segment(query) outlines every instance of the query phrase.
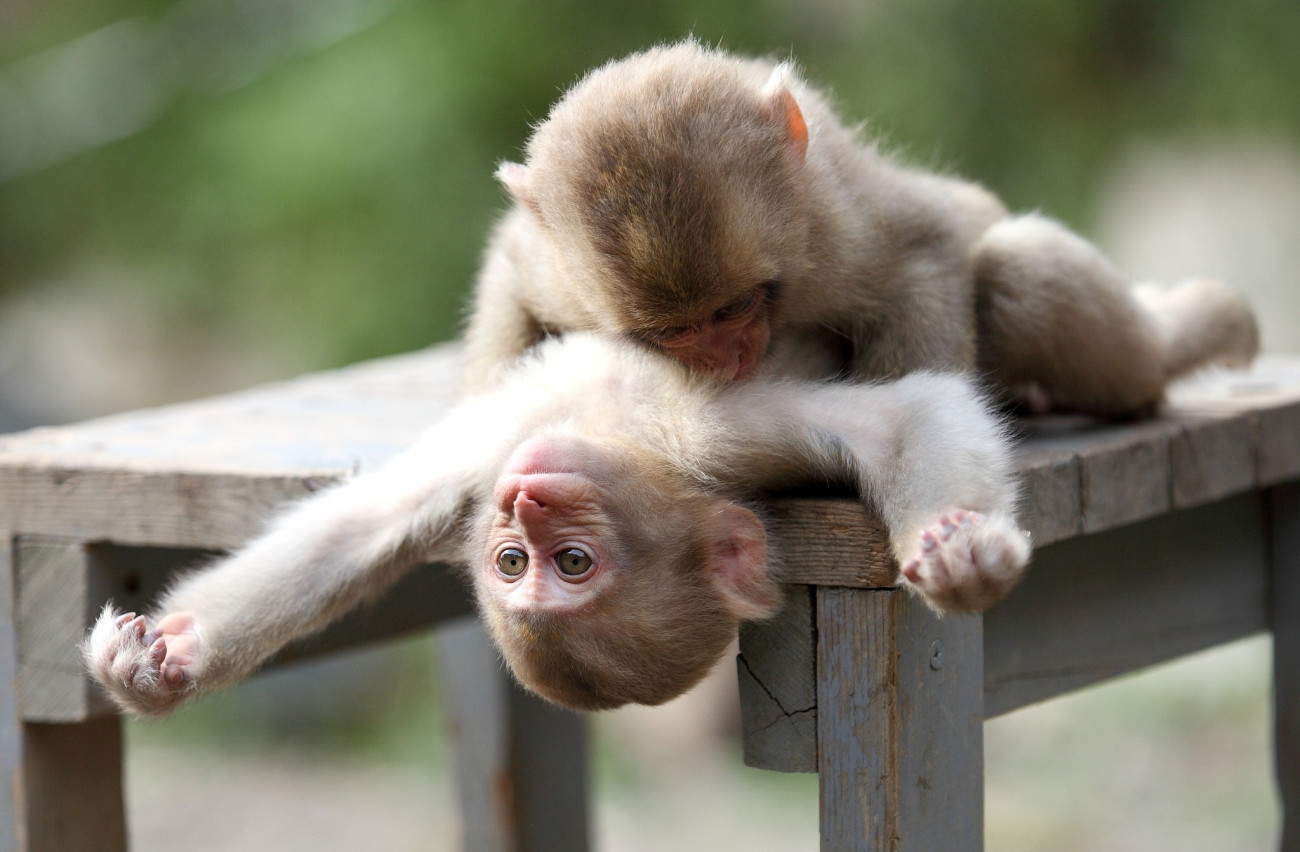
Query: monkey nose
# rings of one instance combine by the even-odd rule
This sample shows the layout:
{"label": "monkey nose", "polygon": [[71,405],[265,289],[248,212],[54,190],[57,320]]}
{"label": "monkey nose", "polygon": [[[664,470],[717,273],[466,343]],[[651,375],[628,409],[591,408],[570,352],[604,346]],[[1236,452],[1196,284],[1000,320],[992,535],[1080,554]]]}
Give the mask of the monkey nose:
{"label": "monkey nose", "polygon": [[535,508],[540,509],[545,509],[545,504],[542,500],[534,498],[527,490],[520,489],[516,495],[513,504],[516,511],[530,511]]}
{"label": "monkey nose", "polygon": [[513,506],[515,518],[524,528],[526,532],[539,534],[546,527],[548,520],[547,506],[543,501],[533,498],[527,491],[521,490],[516,497]]}

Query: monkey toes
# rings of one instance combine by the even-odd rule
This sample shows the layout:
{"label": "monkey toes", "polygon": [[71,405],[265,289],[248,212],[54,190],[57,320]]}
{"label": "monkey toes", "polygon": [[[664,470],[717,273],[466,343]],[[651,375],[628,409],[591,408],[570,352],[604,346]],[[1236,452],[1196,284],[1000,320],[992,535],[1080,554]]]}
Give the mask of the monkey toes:
{"label": "monkey toes", "polygon": [[1021,577],[1029,557],[1030,545],[1026,535],[1006,520],[963,510],[956,510],[943,515],[936,524],[921,531],[918,551],[902,565],[902,575],[925,599],[930,606],[939,611],[982,611],[1004,597]]}
{"label": "monkey toes", "polygon": [[143,714],[158,715],[168,713],[194,685],[193,666],[199,642],[193,614],[176,612],[161,619],[154,630],[147,632],[145,617],[133,613],[119,614],[108,604],[101,613],[83,649],[86,666],[115,703],[126,711]]}

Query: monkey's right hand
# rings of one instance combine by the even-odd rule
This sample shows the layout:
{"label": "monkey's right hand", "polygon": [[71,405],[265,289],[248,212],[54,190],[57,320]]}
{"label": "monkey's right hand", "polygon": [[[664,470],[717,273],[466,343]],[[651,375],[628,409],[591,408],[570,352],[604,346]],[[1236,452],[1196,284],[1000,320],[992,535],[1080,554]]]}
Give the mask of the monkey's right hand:
{"label": "monkey's right hand", "polygon": [[154,630],[146,632],[146,618],[132,613],[120,614],[107,603],[83,646],[83,656],[88,669],[113,701],[126,712],[144,715],[165,715],[197,688],[196,669],[200,641],[193,612],[171,613],[161,619]]}

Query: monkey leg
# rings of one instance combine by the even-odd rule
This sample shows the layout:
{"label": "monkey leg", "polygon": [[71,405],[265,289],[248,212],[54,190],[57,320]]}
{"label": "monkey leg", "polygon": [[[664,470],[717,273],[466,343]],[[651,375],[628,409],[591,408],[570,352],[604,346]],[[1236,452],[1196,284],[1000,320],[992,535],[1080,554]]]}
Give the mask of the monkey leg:
{"label": "monkey leg", "polygon": [[1109,417],[1147,413],[1161,401],[1165,385],[1174,378],[1211,363],[1247,364],[1258,349],[1258,334],[1252,312],[1241,297],[1221,283],[1197,279],[1166,289],[1132,287],[1094,246],[1050,219],[1031,215],[1003,220],[989,229],[976,244],[973,252],[981,367],[1006,388],[1036,384],[1053,404]]}

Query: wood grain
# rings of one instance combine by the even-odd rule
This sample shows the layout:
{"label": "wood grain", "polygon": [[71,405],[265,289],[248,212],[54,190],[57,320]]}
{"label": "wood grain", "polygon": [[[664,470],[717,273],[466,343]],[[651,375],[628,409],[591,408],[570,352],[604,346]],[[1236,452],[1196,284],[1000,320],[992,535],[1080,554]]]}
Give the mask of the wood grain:
{"label": "wood grain", "polygon": [[975,851],[983,848],[983,793],[980,617],[972,616],[935,617],[912,595],[896,590],[856,590],[821,587],[817,590],[818,748],[822,849],[882,852]]}
{"label": "wood grain", "polygon": [[84,720],[108,708],[86,676],[78,648],[102,596],[91,584],[91,577],[81,544],[75,540],[20,536],[16,548],[16,600],[18,629],[19,707],[24,720],[36,722],[71,722]]}
{"label": "wood grain", "polygon": [[1059,542],[1039,550],[1024,581],[1005,600],[984,615],[984,686],[986,714],[993,716],[1110,678],[1243,636],[1268,627],[1267,530],[1263,495],[1253,492],[1095,535]]}
{"label": "wood grain", "polygon": [[781,580],[793,583],[861,588],[890,587],[896,583],[897,566],[889,550],[889,539],[882,522],[856,500],[843,498],[778,498],[770,503],[768,515],[769,528],[781,558]]}
{"label": "wood grain", "polygon": [[18,634],[13,596],[14,585],[13,562],[14,543],[12,534],[0,526],[0,850],[21,850],[25,803],[25,782],[22,763],[22,737],[23,731],[18,698]]}
{"label": "wood grain", "polygon": [[740,630],[740,652],[737,659],[744,761],[747,766],[786,772],[817,772],[817,733],[815,657],[816,638],[812,590],[805,585],[788,588],[785,604],[775,617],[766,621],[744,623]]}

